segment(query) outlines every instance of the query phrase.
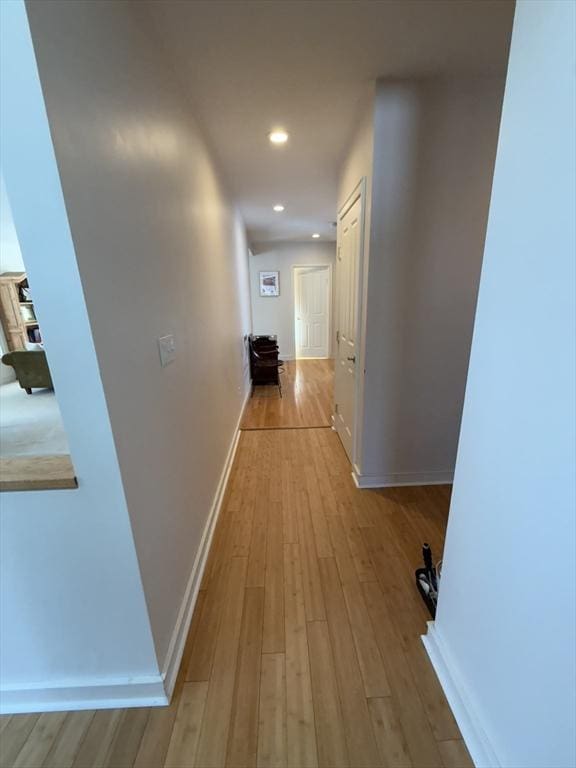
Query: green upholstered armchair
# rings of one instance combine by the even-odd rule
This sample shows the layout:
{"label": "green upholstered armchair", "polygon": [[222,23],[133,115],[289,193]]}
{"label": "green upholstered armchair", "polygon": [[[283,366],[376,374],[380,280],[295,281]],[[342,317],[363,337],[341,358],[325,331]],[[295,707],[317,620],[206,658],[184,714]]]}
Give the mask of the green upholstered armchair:
{"label": "green upholstered armchair", "polygon": [[13,367],[21,388],[25,389],[28,394],[32,394],[32,388],[52,388],[53,384],[44,351],[13,351],[2,356],[2,363]]}

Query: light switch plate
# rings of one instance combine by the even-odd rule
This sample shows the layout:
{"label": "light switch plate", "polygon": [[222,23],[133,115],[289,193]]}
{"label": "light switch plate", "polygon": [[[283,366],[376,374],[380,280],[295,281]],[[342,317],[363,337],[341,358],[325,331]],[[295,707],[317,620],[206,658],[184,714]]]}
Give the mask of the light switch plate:
{"label": "light switch plate", "polygon": [[159,349],[161,366],[164,367],[174,360],[176,355],[176,350],[174,336],[171,334],[158,338],[158,345]]}

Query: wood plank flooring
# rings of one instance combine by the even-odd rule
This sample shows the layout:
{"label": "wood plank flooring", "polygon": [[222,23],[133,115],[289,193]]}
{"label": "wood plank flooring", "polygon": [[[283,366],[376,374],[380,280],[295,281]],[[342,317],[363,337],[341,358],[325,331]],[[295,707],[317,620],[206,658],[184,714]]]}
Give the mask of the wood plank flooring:
{"label": "wood plank flooring", "polygon": [[276,386],[257,386],[247,405],[242,422],[241,429],[265,429],[319,427],[331,426],[334,361],[326,359],[285,361],[284,372],[281,376],[282,386],[282,398]]}
{"label": "wood plank flooring", "polygon": [[243,431],[195,612],[173,701],[165,708],[17,715],[0,719],[0,767],[53,767],[172,768],[369,768],[469,768],[472,764],[452,715],[419,639],[429,618],[413,585],[413,572],[419,561],[422,540],[428,540],[439,558],[443,544],[450,488],[439,486],[358,491],[352,482],[348,461],[335,433],[327,428]]}

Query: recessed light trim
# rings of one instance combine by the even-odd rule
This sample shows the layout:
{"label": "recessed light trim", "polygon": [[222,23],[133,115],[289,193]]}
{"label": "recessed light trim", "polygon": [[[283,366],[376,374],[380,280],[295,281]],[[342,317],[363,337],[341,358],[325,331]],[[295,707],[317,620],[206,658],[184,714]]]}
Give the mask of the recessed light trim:
{"label": "recessed light trim", "polygon": [[314,233],[313,235],[312,233],[312,238],[315,239],[316,239],[320,238],[320,234],[318,233]]}
{"label": "recessed light trim", "polygon": [[276,129],[271,131],[269,135],[269,139],[271,143],[278,145],[284,144],[288,141],[289,135],[285,130],[281,129]]}
{"label": "recessed light trim", "polygon": [[281,204],[277,204],[273,206],[273,210],[276,212],[281,212],[285,210],[285,206]]}

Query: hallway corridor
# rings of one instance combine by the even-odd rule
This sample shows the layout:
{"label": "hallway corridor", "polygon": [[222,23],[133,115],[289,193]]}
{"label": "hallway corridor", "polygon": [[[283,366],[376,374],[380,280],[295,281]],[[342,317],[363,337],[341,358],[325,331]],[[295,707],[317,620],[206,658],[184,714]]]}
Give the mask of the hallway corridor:
{"label": "hallway corridor", "polygon": [[[576,215],[576,0],[0,0],[0,382],[1,440],[0,513],[0,768],[576,768]],[[40,407],[47,394],[20,385],[47,384],[50,375],[62,424]],[[22,404],[10,418],[7,388]],[[434,622],[419,590],[439,607]]]}
{"label": "hallway corridor", "polygon": [[330,359],[288,360],[283,365],[284,371],[281,375],[282,398],[275,386],[257,386],[247,404],[241,426],[242,430],[259,429],[321,427],[331,426],[331,420],[334,386],[334,361]]}
{"label": "hallway corridor", "polygon": [[214,538],[172,703],[164,708],[20,715],[3,718],[1,767],[22,766],[145,768],[289,767],[384,766],[391,768],[464,768],[471,765],[460,735],[420,640],[428,618],[413,583],[413,572],[419,560],[421,542],[428,539],[437,555],[442,550],[450,489],[442,486],[359,492],[353,485],[347,460],[336,435],[330,428],[243,431]]}

